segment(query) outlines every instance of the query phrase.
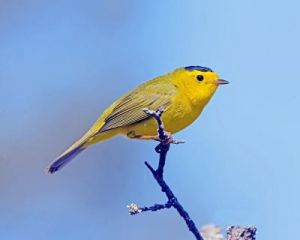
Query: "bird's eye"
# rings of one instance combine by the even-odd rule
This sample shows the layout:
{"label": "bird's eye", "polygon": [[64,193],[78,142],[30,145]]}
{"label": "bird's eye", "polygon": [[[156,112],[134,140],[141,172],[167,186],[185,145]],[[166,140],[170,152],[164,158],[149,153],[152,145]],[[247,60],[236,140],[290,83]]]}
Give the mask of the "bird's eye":
{"label": "bird's eye", "polygon": [[199,81],[203,81],[204,77],[203,75],[197,75],[197,80]]}

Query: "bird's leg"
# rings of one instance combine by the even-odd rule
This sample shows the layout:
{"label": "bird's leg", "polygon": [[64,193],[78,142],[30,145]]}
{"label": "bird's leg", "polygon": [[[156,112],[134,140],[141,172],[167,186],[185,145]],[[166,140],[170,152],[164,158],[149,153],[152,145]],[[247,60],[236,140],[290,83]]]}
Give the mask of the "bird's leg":
{"label": "bird's leg", "polygon": [[163,139],[159,137],[161,136],[157,135],[133,135],[135,134],[131,132],[127,134],[128,137],[133,139],[144,140],[153,140],[161,142],[170,143],[172,143],[173,139],[171,133],[169,132],[164,132],[166,135],[167,136]]}
{"label": "bird's leg", "polygon": [[166,135],[165,138],[162,139],[159,135],[135,135],[135,133],[133,132],[129,132],[126,136],[132,139],[143,140],[153,140],[158,141],[162,143],[179,144],[185,142],[182,140],[177,140],[173,139],[172,134],[170,132],[166,132],[165,130],[164,134]]}
{"label": "bird's leg", "polygon": [[161,116],[164,111],[164,109],[165,108],[161,107],[155,111],[144,108],[143,110],[147,115],[151,116],[157,121],[158,127],[157,132],[159,133],[156,135],[136,135],[134,131],[127,133],[127,137],[134,139],[145,140],[153,140],[158,141],[164,144],[178,144],[183,143],[185,142],[181,140],[177,140],[173,139],[171,132],[169,132],[165,131],[162,120],[161,121]]}

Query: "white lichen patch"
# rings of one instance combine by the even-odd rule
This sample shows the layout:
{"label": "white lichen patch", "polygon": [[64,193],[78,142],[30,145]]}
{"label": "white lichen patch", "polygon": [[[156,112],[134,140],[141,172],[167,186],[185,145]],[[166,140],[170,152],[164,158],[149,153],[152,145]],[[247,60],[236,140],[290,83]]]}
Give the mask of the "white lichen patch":
{"label": "white lichen patch", "polygon": [[136,205],[138,204],[132,203],[128,205],[127,206],[128,210],[130,215],[134,215],[139,213],[143,211]]}

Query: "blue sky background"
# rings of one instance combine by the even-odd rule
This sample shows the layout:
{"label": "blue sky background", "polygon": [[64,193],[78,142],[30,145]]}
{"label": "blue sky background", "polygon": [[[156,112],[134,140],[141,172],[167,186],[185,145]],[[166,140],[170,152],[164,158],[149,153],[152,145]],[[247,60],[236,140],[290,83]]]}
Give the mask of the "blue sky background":
{"label": "blue sky background", "polygon": [[199,227],[210,222],[223,226],[232,225],[255,225],[258,229],[258,239],[295,239],[300,222],[299,125],[299,91],[300,83],[298,73],[300,49],[299,2],[295,0],[211,1],[170,1],[105,0],[70,1],[5,0],[0,2],[0,105],[1,144],[0,159],[0,237],[5,240],[26,239],[55,239],[59,240],[104,239],[127,239],[134,240],[167,239],[180,240],[193,238],[182,220],[174,210],[143,214],[133,217],[128,215],[126,205],[131,202],[148,205],[166,200],[143,163],[144,159],[156,164],[157,156],[153,150],[155,143],[132,141],[119,137],[95,146],[82,154],[70,165],[54,176],[48,176],[43,173],[44,167],[85,131],[111,102],[140,83],[181,66],[200,65],[211,67],[219,73],[222,78],[230,80],[231,84],[220,88],[200,118],[192,126],[177,134],[175,138],[187,140],[187,144],[171,147],[166,170],[166,179]]}

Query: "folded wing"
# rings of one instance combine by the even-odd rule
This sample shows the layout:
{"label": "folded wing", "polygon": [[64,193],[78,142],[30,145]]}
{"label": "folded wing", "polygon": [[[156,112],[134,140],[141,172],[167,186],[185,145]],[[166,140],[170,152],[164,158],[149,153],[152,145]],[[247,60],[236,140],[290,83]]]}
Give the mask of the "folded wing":
{"label": "folded wing", "polygon": [[176,88],[171,83],[167,82],[165,83],[160,83],[156,85],[149,87],[145,86],[141,86],[131,93],[124,97],[112,111],[104,120],[105,124],[101,128],[99,132],[100,133],[113,129],[121,127],[130,125],[144,120],[150,117],[142,110],[145,108],[156,110],[161,107],[166,108],[170,105],[174,96],[176,92]]}

